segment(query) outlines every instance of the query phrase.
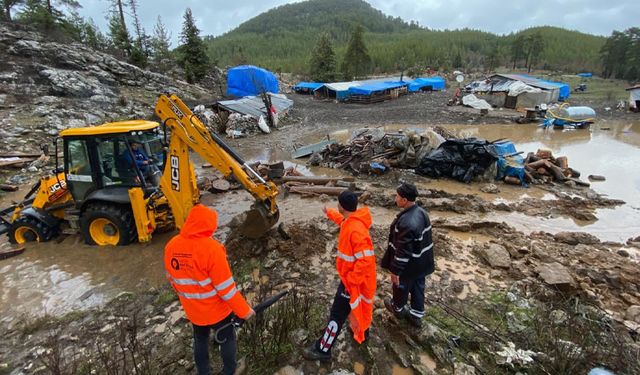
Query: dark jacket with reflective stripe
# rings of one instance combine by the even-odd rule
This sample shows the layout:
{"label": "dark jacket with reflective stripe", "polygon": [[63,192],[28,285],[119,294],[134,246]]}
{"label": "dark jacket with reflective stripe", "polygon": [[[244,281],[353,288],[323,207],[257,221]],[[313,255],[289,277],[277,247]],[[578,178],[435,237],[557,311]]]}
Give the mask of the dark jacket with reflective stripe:
{"label": "dark jacket with reflective stripe", "polygon": [[388,241],[388,247],[382,259],[381,266],[396,275],[406,278],[410,278],[423,277],[432,273],[435,267],[434,262],[434,252],[432,238],[431,224],[427,213],[416,204],[403,210],[396,218],[391,225]]}

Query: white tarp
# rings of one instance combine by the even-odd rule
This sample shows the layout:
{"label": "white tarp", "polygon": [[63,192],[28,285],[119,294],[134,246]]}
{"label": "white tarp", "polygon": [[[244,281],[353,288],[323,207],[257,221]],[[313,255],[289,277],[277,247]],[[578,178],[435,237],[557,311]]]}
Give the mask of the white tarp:
{"label": "white tarp", "polygon": [[526,92],[533,93],[540,93],[542,90],[538,88],[535,88],[524,83],[520,81],[515,81],[509,86],[509,90],[508,94],[509,96],[513,96],[515,97],[521,94]]}
{"label": "white tarp", "polygon": [[484,99],[480,99],[475,96],[476,95],[471,94],[470,95],[464,96],[462,99],[462,104],[477,109],[485,109],[492,110],[492,106],[486,101]]}

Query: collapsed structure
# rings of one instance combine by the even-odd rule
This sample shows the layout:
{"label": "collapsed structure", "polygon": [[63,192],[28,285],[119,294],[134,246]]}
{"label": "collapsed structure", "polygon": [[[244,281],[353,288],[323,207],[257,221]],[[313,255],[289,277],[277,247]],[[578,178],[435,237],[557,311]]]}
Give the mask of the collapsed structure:
{"label": "collapsed structure", "polygon": [[627,88],[626,91],[629,91],[629,109],[632,111],[636,112],[640,111],[640,84],[637,84],[637,85]]}
{"label": "collapsed structure", "polygon": [[521,108],[534,107],[553,102],[564,101],[568,99],[570,95],[570,86],[565,83],[545,80],[522,74],[495,74],[483,81],[476,81],[464,87],[466,92],[476,94],[494,107],[501,107],[514,109]]}

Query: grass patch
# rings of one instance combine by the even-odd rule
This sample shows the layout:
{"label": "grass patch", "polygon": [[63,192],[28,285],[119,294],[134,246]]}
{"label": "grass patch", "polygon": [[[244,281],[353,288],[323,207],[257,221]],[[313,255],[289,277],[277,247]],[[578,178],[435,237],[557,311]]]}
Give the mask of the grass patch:
{"label": "grass patch", "polygon": [[159,308],[165,307],[174,302],[178,300],[178,296],[172,288],[164,288],[164,289],[160,291],[154,302],[155,307],[161,307]]}
{"label": "grass patch", "polygon": [[316,299],[293,292],[268,310],[262,315],[249,321],[244,325],[239,337],[239,353],[248,357],[248,374],[264,374],[273,373],[299,351],[291,337],[293,332],[302,329],[309,335],[313,335],[322,328],[325,322],[325,306],[318,303]]}

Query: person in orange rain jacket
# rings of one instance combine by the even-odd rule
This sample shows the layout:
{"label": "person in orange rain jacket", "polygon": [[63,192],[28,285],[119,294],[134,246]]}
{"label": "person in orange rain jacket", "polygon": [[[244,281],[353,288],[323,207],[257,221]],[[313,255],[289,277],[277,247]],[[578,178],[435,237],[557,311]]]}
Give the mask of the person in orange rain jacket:
{"label": "person in orange rain jacket", "polygon": [[369,232],[372,220],[368,207],[357,209],[358,199],[354,192],[346,191],[338,196],[338,210],[322,208],[328,218],[340,226],[340,231],[338,239],[336,265],[340,281],[329,315],[329,321],[323,335],[313,344],[303,351],[303,358],[310,360],[331,360],[331,350],[340,331],[348,317],[354,338],[360,344],[366,339],[372,320],[373,305],[376,288],[376,263],[373,245]]}
{"label": "person in orange rain jacket", "polygon": [[236,366],[236,338],[234,328],[229,324],[234,314],[241,319],[248,319],[255,314],[236,287],[227,259],[224,246],[212,237],[217,227],[217,212],[199,204],[192,208],[179,234],[172,238],[165,247],[164,264],[168,279],[178,295],[186,315],[192,324],[194,341],[193,349],[195,362],[198,375],[210,375],[208,342],[211,331],[216,332],[222,327],[226,325],[214,339],[219,343],[223,364],[222,374],[234,374]]}

